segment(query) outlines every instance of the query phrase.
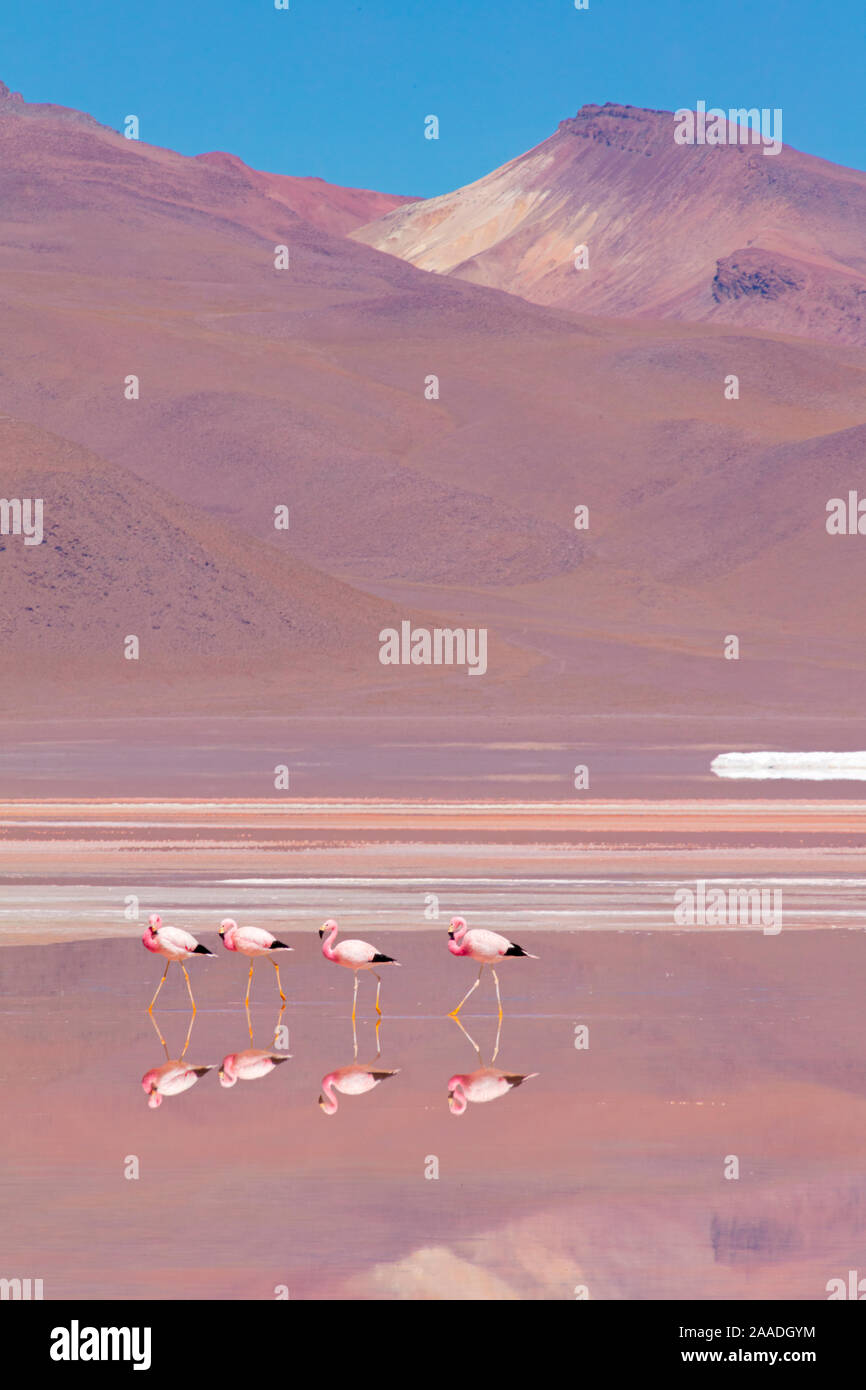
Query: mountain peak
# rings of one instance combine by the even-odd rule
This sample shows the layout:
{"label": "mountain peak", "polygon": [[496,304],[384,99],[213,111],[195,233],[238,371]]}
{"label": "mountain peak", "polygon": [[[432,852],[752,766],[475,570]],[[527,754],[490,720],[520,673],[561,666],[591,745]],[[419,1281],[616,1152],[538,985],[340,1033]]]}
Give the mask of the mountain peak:
{"label": "mountain peak", "polygon": [[50,103],[27,101],[20,92],[13,91],[0,80],[0,114],[13,114],[28,118],[58,120],[80,124],[96,129],[114,131],[112,127],[106,126],[87,113]]}
{"label": "mountain peak", "polygon": [[592,139],[611,147],[643,153],[651,153],[647,148],[661,133],[664,121],[673,119],[671,113],[608,102],[603,105],[587,104],[581,107],[576,116],[567,118],[560,122],[556,133]]}
{"label": "mountain peak", "polygon": [[866,218],[866,174],[839,168],[781,145],[774,151],[729,136],[720,147],[700,139],[681,144],[673,112],[611,103],[585,105],[540,144],[457,192],[396,210],[351,235],[427,270],[498,288],[540,304],[603,316],[703,319],[743,323],[754,328],[866,343],[863,225]]}
{"label": "mountain peak", "polygon": [[5,103],[9,102],[19,104],[24,104],[24,100],[20,92],[14,92],[4,83],[0,79],[0,102]]}

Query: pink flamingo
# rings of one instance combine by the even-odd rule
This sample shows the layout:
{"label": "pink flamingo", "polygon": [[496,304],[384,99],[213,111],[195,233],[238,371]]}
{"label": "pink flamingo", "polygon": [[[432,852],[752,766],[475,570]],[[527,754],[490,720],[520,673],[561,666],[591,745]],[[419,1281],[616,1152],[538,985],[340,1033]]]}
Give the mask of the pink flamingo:
{"label": "pink flamingo", "polygon": [[329,934],[322,947],[322,954],[329,960],[355,971],[352,1021],[355,1022],[359,971],[373,971],[378,981],[375,1005],[377,1014],[381,1015],[379,1004],[381,977],[373,968],[377,964],[391,963],[400,964],[392,958],[377,951],[375,947],[363,941],[357,940],[345,940],[335,946],[334,941],[339,929],[336,921],[330,918],[319,930],[320,940]]}
{"label": "pink flamingo", "polygon": [[254,927],[240,927],[233,919],[227,918],[222,921],[219,930],[219,934],[226,949],[239,952],[251,958],[247,990],[244,1003],[248,1005],[251,985],[256,957],[270,956],[275,969],[280,997],[284,1004],[286,999],[281,986],[278,963],[271,954],[274,951],[291,951],[293,948],[281,942],[266,930]]}
{"label": "pink flamingo", "polygon": [[470,1042],[478,1057],[480,1065],[473,1073],[453,1075],[448,1083],[448,1103],[451,1113],[457,1115],[464,1114],[469,1103],[485,1103],[500,1097],[526,1080],[536,1077],[538,1073],[522,1074],[506,1072],[494,1066],[499,1051],[501,1032],[501,1016],[498,1027],[494,1051],[490,1065],[485,1065],[480,1047],[465,1029],[459,1018],[455,1016],[455,1022]]}
{"label": "pink flamingo", "polygon": [[282,1063],[290,1059],[289,1054],[279,1054],[260,1049],[250,1048],[236,1054],[229,1054],[224,1058],[219,1071],[219,1081],[224,1088],[229,1088],[235,1085],[238,1080],[246,1081],[260,1078],[266,1076]]}
{"label": "pink flamingo", "polygon": [[161,1105],[163,1097],[180,1094],[189,1089],[202,1076],[213,1069],[212,1065],[197,1066],[183,1063],[189,1045],[195,1017],[194,1012],[190,1017],[185,1043],[179,1058],[175,1059],[170,1058],[166,1041],[162,1035],[155,1019],[151,1013],[151,1021],[163,1047],[167,1061],[159,1067],[151,1069],[143,1076],[141,1084],[148,1097],[148,1107],[157,1108]]}
{"label": "pink flamingo", "polygon": [[480,983],[484,967],[490,966],[496,986],[500,1022],[503,1016],[498,977],[492,964],[504,958],[517,957],[539,958],[525,951],[522,947],[502,936],[487,930],[479,929],[468,930],[466,922],[462,917],[453,917],[448,932],[448,949],[454,956],[465,956],[481,963],[478,978],[450,1015],[456,1018],[463,1005]]}
{"label": "pink flamingo", "polygon": [[355,1063],[333,1071],[324,1077],[321,1084],[323,1093],[318,1098],[318,1103],[325,1115],[334,1115],[339,1107],[336,1092],[353,1096],[365,1094],[376,1087],[382,1081],[398,1074],[400,1069],[390,1070],[373,1070],[367,1065]]}
{"label": "pink flamingo", "polygon": [[452,1076],[448,1083],[448,1103],[451,1113],[457,1115],[464,1114],[469,1103],[482,1103],[491,1101],[507,1093],[527,1080],[538,1075],[538,1073],[525,1074],[507,1073],[491,1066],[480,1068],[469,1074],[459,1074]]}
{"label": "pink flamingo", "polygon": [[181,1060],[170,1060],[157,1068],[151,1069],[142,1077],[142,1086],[148,1096],[148,1107],[157,1108],[162,1102],[163,1097],[180,1094],[192,1087],[200,1077],[213,1069],[213,1065],[199,1066],[187,1064]]}
{"label": "pink flamingo", "polygon": [[185,929],[163,926],[160,915],[152,914],[148,920],[148,926],[142,938],[143,944],[147,950],[165,957],[167,961],[166,967],[155,994],[149,1006],[148,1012],[152,1012],[156,1000],[166,978],[169,965],[174,961],[181,964],[194,1014],[196,1009],[188,975],[183,961],[196,954],[210,956],[215,954],[199,942]]}

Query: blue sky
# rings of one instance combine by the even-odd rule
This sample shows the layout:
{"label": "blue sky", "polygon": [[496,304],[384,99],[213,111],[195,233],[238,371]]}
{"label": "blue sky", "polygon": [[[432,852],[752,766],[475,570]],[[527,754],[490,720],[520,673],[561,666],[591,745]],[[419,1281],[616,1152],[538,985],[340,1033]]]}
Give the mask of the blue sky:
{"label": "blue sky", "polygon": [[[272,0],[90,0],[45,4],[35,0],[1,0],[0,78],[27,98],[81,108],[118,129],[127,113],[141,117],[141,139],[188,153],[227,149],[255,167],[394,192],[431,195],[470,181],[541,141],[584,103],[611,101],[665,109],[705,102],[722,107],[782,107],[784,142],[844,164],[866,168],[863,98],[866,21],[863,0],[719,0],[591,0],[588,11],[575,11],[573,0],[290,0],[290,11],[275,11]],[[433,113],[441,119],[439,142],[423,139],[424,116]]]}

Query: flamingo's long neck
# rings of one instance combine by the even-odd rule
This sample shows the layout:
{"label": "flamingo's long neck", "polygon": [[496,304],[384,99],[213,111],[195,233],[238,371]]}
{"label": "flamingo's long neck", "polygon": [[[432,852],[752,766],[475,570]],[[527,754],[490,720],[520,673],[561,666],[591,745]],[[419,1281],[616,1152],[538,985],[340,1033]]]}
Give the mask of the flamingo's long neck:
{"label": "flamingo's long neck", "polygon": [[322,1088],[327,1104],[323,1107],[329,1115],[333,1114],[337,1111],[338,1105],[338,1101],[334,1089],[334,1076],[331,1074],[323,1079]]}
{"label": "flamingo's long neck", "polygon": [[462,939],[467,929],[465,925],[454,930],[453,936],[449,939],[448,946],[449,951],[456,956],[461,956],[466,953],[462,944]]}
{"label": "flamingo's long neck", "polygon": [[322,950],[322,954],[327,958],[332,961],[336,959],[336,954],[333,948],[333,945],[339,929],[335,926],[331,931],[327,939],[323,941]]}
{"label": "flamingo's long neck", "polygon": [[467,1108],[468,1102],[463,1086],[462,1081],[454,1087],[453,1093],[451,1098],[452,1104],[451,1108],[453,1113],[458,1115],[464,1113]]}

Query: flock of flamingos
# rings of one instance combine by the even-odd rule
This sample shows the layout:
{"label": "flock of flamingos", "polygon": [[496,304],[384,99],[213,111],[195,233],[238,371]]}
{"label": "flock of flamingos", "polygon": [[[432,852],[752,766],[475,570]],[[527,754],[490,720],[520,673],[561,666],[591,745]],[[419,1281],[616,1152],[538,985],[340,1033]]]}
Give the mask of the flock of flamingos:
{"label": "flock of flamingos", "polygon": [[[213,1067],[198,1067],[183,1063],[197,1009],[184,962],[195,956],[215,956],[187,930],[164,925],[157,914],[151,915],[141,942],[149,952],[162,956],[167,962],[148,1010],[166,1053],[167,1063],[146,1073],[142,1081],[151,1108],[159,1107],[164,1096],[182,1093]],[[490,968],[495,981],[500,1031],[503,1014],[496,964],[506,958],[537,958],[509,939],[485,929],[468,929],[465,918],[453,917],[448,928],[448,950],[453,956],[470,958],[480,965],[477,979],[451,1013],[475,1049],[482,1064],[476,1072],[452,1077],[448,1084],[448,1104],[453,1114],[464,1114],[469,1103],[492,1100],[537,1074],[506,1073],[494,1067],[499,1048],[499,1031],[491,1064],[484,1066],[480,1050],[460,1023],[459,1011],[480,983],[485,968]],[[401,964],[363,940],[349,939],[337,942],[339,927],[331,918],[318,931],[324,959],[354,971],[352,1019],[356,1062],[324,1077],[318,1103],[325,1114],[333,1115],[338,1107],[337,1093],[360,1095],[397,1073],[357,1064],[356,1012],[359,972],[372,972],[377,980],[375,1007],[377,1015],[376,1044],[382,1013],[379,1005],[381,978],[376,967]],[[167,1046],[153,1018],[153,1010],[172,961],[181,965],[193,1013],[181,1058],[169,1059]],[[269,957],[274,966],[281,1004],[280,1017],[287,1001],[281,985],[277,953],[294,950],[264,929],[239,925],[228,917],[219,926],[220,939],[227,950],[245,955],[251,962],[244,1001],[252,1044],[252,1028],[249,1018],[249,998],[255,964],[259,957]],[[222,1085],[230,1088],[239,1079],[256,1079],[288,1059],[287,1055],[251,1048],[225,1058],[218,1074]]]}

